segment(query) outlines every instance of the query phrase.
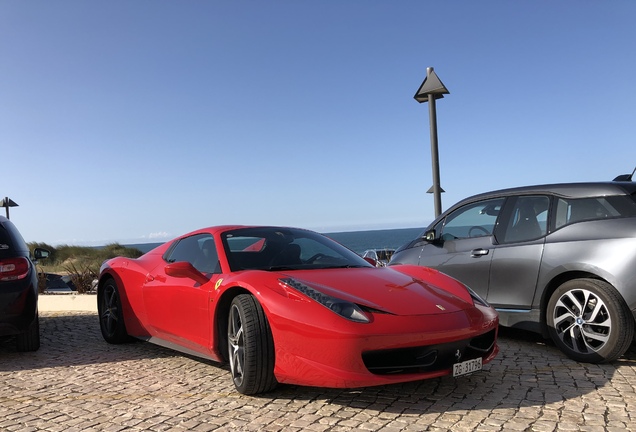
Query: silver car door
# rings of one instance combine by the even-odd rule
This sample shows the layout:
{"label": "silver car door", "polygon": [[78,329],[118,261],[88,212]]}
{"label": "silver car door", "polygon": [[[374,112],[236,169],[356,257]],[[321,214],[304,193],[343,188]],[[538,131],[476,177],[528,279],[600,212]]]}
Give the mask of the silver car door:
{"label": "silver car door", "polygon": [[421,251],[419,264],[436,268],[466,284],[481,296],[487,298],[493,245],[493,232],[504,198],[495,198],[467,204],[451,212],[443,220],[438,231],[436,241],[424,246]]}
{"label": "silver car door", "polygon": [[425,245],[421,254],[419,264],[425,266],[435,268],[467,285],[483,298],[487,297],[491,261],[492,237],[469,238],[444,241],[441,245],[431,244]]}
{"label": "silver car door", "polygon": [[488,295],[486,299],[496,308],[509,309],[529,310],[533,303],[544,247],[548,219],[549,197],[542,195],[511,197],[503,210],[501,224],[497,232],[498,245],[493,251]]}

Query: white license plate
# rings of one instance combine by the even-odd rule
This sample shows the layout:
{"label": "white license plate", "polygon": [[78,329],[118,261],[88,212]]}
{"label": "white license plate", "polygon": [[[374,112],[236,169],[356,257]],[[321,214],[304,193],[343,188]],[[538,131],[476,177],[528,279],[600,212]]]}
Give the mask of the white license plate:
{"label": "white license plate", "polygon": [[453,377],[456,377],[472,373],[478,371],[482,369],[482,358],[481,357],[469,360],[459,363],[453,364]]}

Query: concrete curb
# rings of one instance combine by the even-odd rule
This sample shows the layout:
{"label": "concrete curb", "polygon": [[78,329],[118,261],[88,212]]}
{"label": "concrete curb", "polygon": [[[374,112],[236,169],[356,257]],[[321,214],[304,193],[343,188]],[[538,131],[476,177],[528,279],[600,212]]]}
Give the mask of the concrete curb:
{"label": "concrete curb", "polygon": [[39,311],[53,312],[54,311],[84,311],[97,312],[97,296],[89,294],[47,294],[38,296],[38,307]]}

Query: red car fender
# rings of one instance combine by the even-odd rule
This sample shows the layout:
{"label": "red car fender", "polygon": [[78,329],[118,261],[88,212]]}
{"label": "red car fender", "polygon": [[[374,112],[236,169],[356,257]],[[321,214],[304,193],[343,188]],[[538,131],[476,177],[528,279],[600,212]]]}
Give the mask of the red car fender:
{"label": "red car fender", "polygon": [[[143,302],[141,298],[141,290],[131,290],[127,288],[133,284],[127,276],[139,274],[138,273],[121,267],[121,262],[117,262],[118,266],[114,268],[109,265],[109,261],[103,265],[99,285],[100,289],[107,277],[111,277],[117,285],[122,308],[123,315],[127,333],[132,336],[139,337],[149,336],[149,332],[143,324]],[[140,285],[144,280],[139,280]],[[124,282],[124,277],[126,280],[126,285]]]}

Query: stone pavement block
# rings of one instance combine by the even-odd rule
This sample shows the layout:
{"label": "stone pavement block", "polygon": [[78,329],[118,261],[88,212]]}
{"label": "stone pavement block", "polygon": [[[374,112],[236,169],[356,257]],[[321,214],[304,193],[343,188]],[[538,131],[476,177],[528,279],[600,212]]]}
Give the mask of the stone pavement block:
{"label": "stone pavement block", "polygon": [[42,348],[34,353],[17,353],[12,341],[0,340],[0,430],[6,431],[297,431],[336,432],[341,431],[536,431],[636,431],[636,350],[634,346],[620,361],[602,365],[579,364],[566,358],[552,345],[532,335],[508,331],[500,338],[501,354],[481,372],[457,379],[447,377],[414,383],[359,389],[326,389],[281,385],[270,393],[256,397],[242,396],[234,390],[227,367],[140,342],[111,346],[102,340],[95,311],[41,311]]}

